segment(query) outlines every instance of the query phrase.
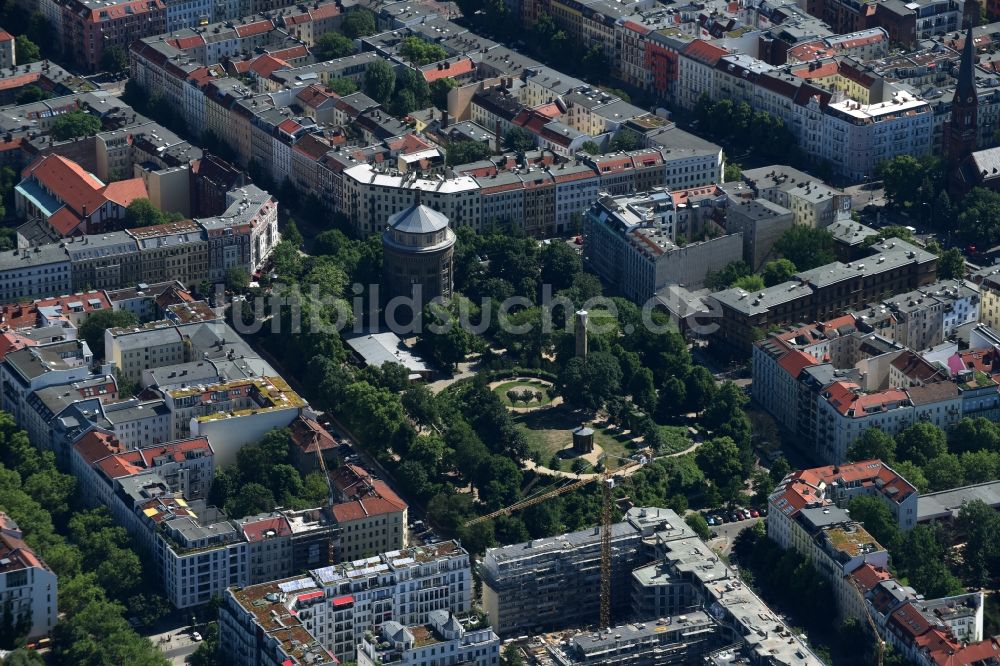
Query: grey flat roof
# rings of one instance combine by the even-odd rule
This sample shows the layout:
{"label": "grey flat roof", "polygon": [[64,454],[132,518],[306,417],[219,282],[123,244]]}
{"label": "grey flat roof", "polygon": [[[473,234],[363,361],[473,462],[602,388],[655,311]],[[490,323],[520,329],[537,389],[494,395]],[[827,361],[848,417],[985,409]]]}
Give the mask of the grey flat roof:
{"label": "grey flat roof", "polygon": [[979,500],[994,508],[1000,507],[1000,480],[978,484],[922,495],[918,498],[917,515],[917,522],[923,522],[938,519],[949,519],[957,516],[964,503]]}
{"label": "grey flat roof", "polygon": [[400,338],[392,332],[374,332],[345,338],[346,342],[356,353],[360,355],[366,364],[372,366],[380,366],[385,363],[399,363],[412,372],[426,372],[430,370],[429,366],[421,359],[404,346]]}

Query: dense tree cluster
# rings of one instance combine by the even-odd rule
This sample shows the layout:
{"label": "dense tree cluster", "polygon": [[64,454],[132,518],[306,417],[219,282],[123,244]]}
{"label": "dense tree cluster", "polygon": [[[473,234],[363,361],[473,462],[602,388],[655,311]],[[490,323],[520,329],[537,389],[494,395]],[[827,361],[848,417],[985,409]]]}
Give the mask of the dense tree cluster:
{"label": "dense tree cluster", "polygon": [[483,142],[470,140],[452,141],[447,147],[446,154],[446,162],[450,166],[478,161],[486,159],[492,155],[492,150],[487,142]]}
{"label": "dense tree cluster", "polygon": [[78,328],[78,337],[86,342],[95,358],[103,360],[105,352],[104,335],[106,329],[133,326],[138,323],[138,317],[132,312],[125,310],[117,310],[107,309],[90,313],[83,319]]}
{"label": "dense tree cluster", "polygon": [[439,45],[424,40],[417,36],[413,35],[403,39],[399,46],[399,52],[401,56],[412,64],[418,67],[442,60],[447,59],[447,53],[444,48]]}
{"label": "dense tree cluster", "polygon": [[894,469],[923,492],[940,490],[992,480],[1000,477],[1000,426],[984,417],[964,418],[947,433],[928,422],[921,422],[911,426],[894,437],[876,428],[868,429],[848,450],[849,460],[879,458],[892,465]]}
{"label": "dense tree cluster", "polygon": [[327,500],[328,491],[322,472],[315,471],[303,476],[293,463],[290,434],[287,429],[277,429],[268,433],[259,442],[245,446],[238,452],[236,464],[216,471],[211,492],[211,501],[214,506],[223,507],[229,518],[239,518],[271,511],[276,506],[300,509],[320,506]]}
{"label": "dense tree cluster", "polygon": [[181,214],[173,211],[163,211],[155,207],[148,198],[137,198],[127,206],[124,221],[125,228],[137,228],[160,225],[182,221],[185,217]]}
{"label": "dense tree cluster", "polygon": [[348,37],[352,39],[357,39],[375,34],[378,31],[376,18],[375,14],[369,10],[362,8],[356,8],[349,11],[345,16],[341,25],[341,31]]}
{"label": "dense tree cluster", "polygon": [[795,138],[782,119],[765,111],[755,111],[745,102],[736,103],[728,99],[713,102],[704,94],[697,102],[694,115],[701,123],[700,130],[708,136],[722,144],[728,153],[738,154],[752,149],[765,159],[786,162],[793,161],[796,145]]}
{"label": "dense tree cluster", "polygon": [[825,229],[796,224],[783,234],[774,245],[774,250],[784,258],[789,260],[799,271],[806,271],[836,261],[833,235]]}
{"label": "dense tree cluster", "polygon": [[[53,635],[53,664],[130,663],[142,666],[166,664],[166,659],[149,641],[138,636],[125,619],[126,614],[136,616],[142,621],[155,622],[165,608],[165,601],[144,591],[142,566],[123,528],[115,526],[106,510],[83,510],[74,478],[57,470],[52,452],[38,452],[8,414],[0,412],[0,507],[18,523],[27,542],[59,577],[59,608],[61,617]],[[19,637],[0,626],[0,647],[12,647]]]}
{"label": "dense tree cluster", "polygon": [[927,598],[935,598],[963,592],[961,581],[950,572],[945,562],[947,547],[942,529],[934,526],[919,525],[907,532],[900,531],[887,506],[878,497],[860,496],[851,500],[849,508],[852,518],[863,523],[866,529],[891,554],[891,566],[897,578],[907,582]]}
{"label": "dense tree cluster", "polygon": [[313,47],[313,52],[318,60],[324,61],[342,58],[352,55],[357,51],[357,45],[352,39],[339,32],[333,31],[324,34],[317,40]]}
{"label": "dense tree cluster", "polygon": [[74,110],[59,116],[52,124],[51,131],[54,138],[59,141],[92,136],[101,131],[102,126],[99,118],[84,111]]}
{"label": "dense tree cluster", "polygon": [[364,92],[371,97],[385,106],[396,116],[404,116],[415,110],[426,107],[430,101],[431,91],[424,77],[417,71],[407,68],[401,69],[397,74],[385,60],[378,60],[366,70],[364,78]]}

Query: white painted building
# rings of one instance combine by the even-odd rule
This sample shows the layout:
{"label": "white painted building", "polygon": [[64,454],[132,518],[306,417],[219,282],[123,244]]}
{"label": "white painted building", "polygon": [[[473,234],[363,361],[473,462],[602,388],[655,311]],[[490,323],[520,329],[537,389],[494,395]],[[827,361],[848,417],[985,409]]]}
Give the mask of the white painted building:
{"label": "white painted building", "polygon": [[354,659],[357,645],[363,641],[365,633],[392,621],[407,627],[429,623],[432,611],[449,611],[461,614],[471,611],[473,583],[468,553],[455,541],[436,544],[388,552],[366,559],[310,571],[306,576],[241,588],[230,588],[225,592],[220,613],[220,638],[229,658],[240,663],[262,663],[262,637],[281,635],[283,628],[300,630],[304,643],[316,643],[323,650],[333,653],[340,660]]}
{"label": "white painted building", "polygon": [[428,624],[408,627],[394,621],[384,623],[377,634],[366,634],[357,647],[357,666],[380,666],[391,663],[397,666],[422,666],[431,663],[447,666],[460,664],[470,666],[497,666],[499,662],[500,639],[488,626],[482,627],[475,616],[461,617],[449,611],[437,610],[429,613]]}
{"label": "white painted building", "polygon": [[26,638],[33,639],[48,635],[57,622],[58,608],[58,578],[23,540],[23,533],[11,517],[0,511],[0,606],[5,614],[10,613],[15,623],[23,619],[27,628]]}
{"label": "white painted building", "polygon": [[836,171],[849,178],[860,179],[873,174],[878,163],[900,155],[924,156],[931,151],[933,139],[933,111],[926,101],[904,92],[896,92],[889,101],[867,104],[846,100],[829,104],[823,116],[823,125],[819,132],[823,139],[818,156],[831,161]]}

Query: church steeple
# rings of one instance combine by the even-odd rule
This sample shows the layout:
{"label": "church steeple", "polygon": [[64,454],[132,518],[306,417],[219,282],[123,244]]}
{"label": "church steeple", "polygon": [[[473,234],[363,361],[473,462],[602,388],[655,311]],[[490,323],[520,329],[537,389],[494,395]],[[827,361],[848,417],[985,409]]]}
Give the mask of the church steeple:
{"label": "church steeple", "polygon": [[977,101],[977,95],[976,91],[974,69],[976,61],[976,55],[974,43],[973,30],[971,26],[967,29],[966,36],[961,59],[956,91],[956,99],[961,99],[963,103],[971,103]]}
{"label": "church steeple", "polygon": [[975,72],[976,54],[972,26],[967,31],[961,58],[957,83],[953,100],[948,136],[947,155],[952,162],[957,163],[975,151],[978,128],[978,96],[976,91]]}

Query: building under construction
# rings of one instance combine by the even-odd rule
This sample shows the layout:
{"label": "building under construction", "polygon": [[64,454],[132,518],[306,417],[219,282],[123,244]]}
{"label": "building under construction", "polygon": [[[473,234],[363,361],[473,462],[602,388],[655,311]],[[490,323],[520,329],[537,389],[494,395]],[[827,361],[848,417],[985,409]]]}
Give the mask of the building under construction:
{"label": "building under construction", "polygon": [[[479,566],[483,582],[483,604],[498,635],[509,636],[571,626],[595,625],[599,618],[601,591],[601,536],[600,527],[488,550]],[[650,561],[654,555],[651,540],[657,532],[668,532],[675,538],[694,535],[690,528],[671,510],[652,508],[632,508],[622,522],[611,524],[611,610],[613,618],[624,618],[630,606],[630,577],[632,570]]]}
{"label": "building under construction", "polygon": [[[822,666],[801,637],[792,631],[671,509],[632,508],[621,523],[612,524],[612,569],[611,584],[612,616],[618,626],[598,626],[600,603],[600,529],[595,529],[488,550],[480,566],[484,606],[498,635],[531,637],[526,650],[537,666],[584,666],[598,663],[625,666],[664,666],[696,662],[723,645],[734,647],[729,656],[741,655],[757,666]],[[558,634],[540,635],[540,629],[562,629]]]}

